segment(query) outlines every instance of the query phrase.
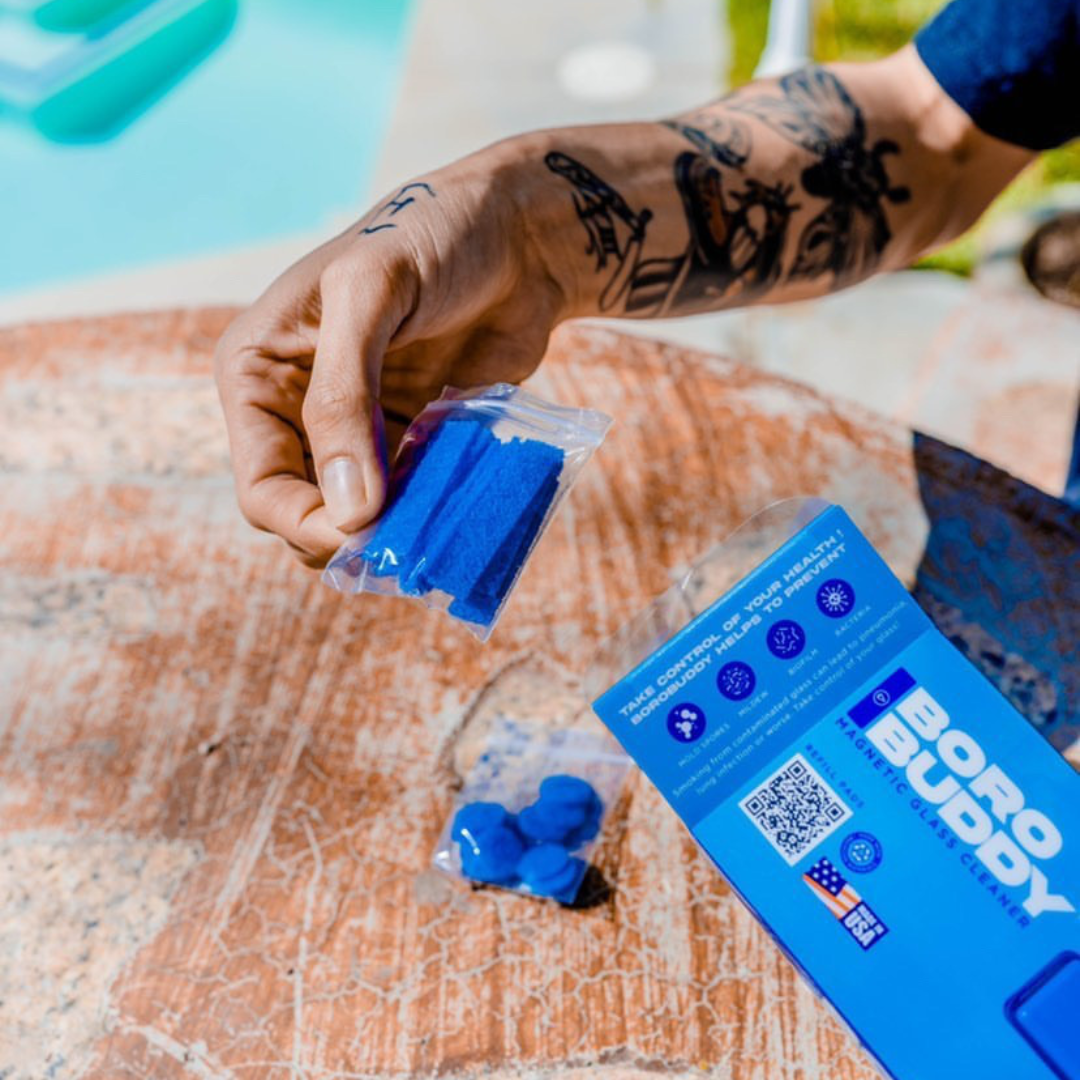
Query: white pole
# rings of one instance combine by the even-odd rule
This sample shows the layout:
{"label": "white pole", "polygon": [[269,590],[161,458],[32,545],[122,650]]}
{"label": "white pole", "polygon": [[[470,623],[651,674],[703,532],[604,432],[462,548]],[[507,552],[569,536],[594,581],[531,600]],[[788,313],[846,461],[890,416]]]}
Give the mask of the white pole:
{"label": "white pole", "polygon": [[[811,62],[812,0],[772,0],[770,8],[768,30],[766,43],[754,73],[755,78],[784,74]],[[728,0],[730,4],[740,0]]]}

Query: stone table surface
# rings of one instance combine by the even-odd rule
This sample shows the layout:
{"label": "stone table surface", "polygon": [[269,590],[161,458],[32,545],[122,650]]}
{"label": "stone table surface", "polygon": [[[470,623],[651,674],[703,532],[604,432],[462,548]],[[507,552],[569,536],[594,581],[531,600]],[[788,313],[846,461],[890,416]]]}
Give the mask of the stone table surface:
{"label": "stone table surface", "polygon": [[491,889],[471,891],[431,870],[432,848],[454,796],[462,760],[497,714],[599,728],[583,707],[579,679],[593,648],[671,580],[671,574],[757,509],[781,497],[814,492],[844,503],[891,563],[910,581],[926,538],[908,432],[801,386],[715,358],[595,329],[562,329],[532,386],[545,396],[611,411],[618,423],[537,549],[492,640],[484,647],[451,621],[394,599],[340,597],[295,563],[278,542],[245,526],[235,507],[209,358],[230,312],[202,310],[21,327],[0,333],[0,997],[0,1076],[7,1080],[150,1077],[323,1080],[449,1072],[464,1076],[633,1075],[664,1071],[745,1080],[869,1080],[877,1072],[713,871],[655,791],[636,773],[604,834],[597,862],[612,890],[578,911]]}

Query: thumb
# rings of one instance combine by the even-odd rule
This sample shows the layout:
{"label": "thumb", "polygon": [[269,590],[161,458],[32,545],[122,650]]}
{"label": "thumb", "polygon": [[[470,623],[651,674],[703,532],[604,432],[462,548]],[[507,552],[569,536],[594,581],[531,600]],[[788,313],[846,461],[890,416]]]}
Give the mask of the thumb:
{"label": "thumb", "polygon": [[340,260],[330,264],[320,278],[321,316],[312,373],[303,404],[302,417],[323,499],[331,523],[344,532],[355,532],[379,513],[386,496],[386,462],[381,410],[378,401],[380,371],[389,340],[407,309],[400,275],[392,275],[384,265]]}

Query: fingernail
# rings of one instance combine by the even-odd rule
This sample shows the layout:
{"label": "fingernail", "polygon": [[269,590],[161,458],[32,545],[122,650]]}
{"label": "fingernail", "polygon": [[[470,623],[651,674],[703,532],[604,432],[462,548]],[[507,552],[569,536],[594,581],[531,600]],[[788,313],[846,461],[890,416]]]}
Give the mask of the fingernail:
{"label": "fingernail", "polygon": [[337,528],[348,529],[366,508],[367,494],[363,471],[358,463],[348,458],[336,458],[323,467],[321,488],[325,505],[332,522]]}

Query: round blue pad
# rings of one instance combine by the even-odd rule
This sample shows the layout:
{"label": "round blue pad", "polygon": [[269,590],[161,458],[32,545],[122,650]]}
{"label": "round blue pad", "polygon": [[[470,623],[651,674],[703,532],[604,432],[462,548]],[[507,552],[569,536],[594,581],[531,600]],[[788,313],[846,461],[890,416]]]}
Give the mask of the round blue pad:
{"label": "round blue pad", "polygon": [[460,841],[466,839],[465,833],[472,839],[476,839],[493,829],[506,826],[509,820],[508,812],[498,803],[477,801],[467,804],[458,810],[453,820],[451,834],[453,839]]}
{"label": "round blue pad", "polygon": [[571,903],[575,898],[579,889],[587,868],[584,861],[575,857],[571,857],[563,873],[556,878],[548,880],[545,884],[545,895],[564,903]]}
{"label": "round blue pad", "polygon": [[575,893],[585,869],[583,861],[569,855],[561,845],[544,843],[538,845],[525,852],[517,867],[518,875],[522,881],[534,894],[549,896],[567,901],[572,900],[571,890]]}
{"label": "round blue pad", "polygon": [[561,803],[565,805],[581,805],[600,801],[595,789],[586,781],[574,776],[563,774],[557,774],[545,778],[539,786],[540,801],[546,802]]}
{"label": "round blue pad", "polygon": [[570,861],[570,856],[564,847],[555,843],[541,843],[525,851],[517,865],[517,873],[524,883],[534,889],[562,875]]}
{"label": "round blue pad", "polygon": [[517,867],[525,850],[525,844],[512,828],[504,826],[496,826],[478,835],[473,835],[471,841],[459,840],[462,869],[466,876],[482,882],[495,883],[506,883],[517,878]]}
{"label": "round blue pad", "polygon": [[580,826],[567,835],[564,839],[565,846],[572,851],[594,838],[599,833],[602,814],[602,805],[598,802],[591,808],[588,815]]}
{"label": "round blue pad", "polygon": [[[535,805],[537,811],[529,815],[523,832],[531,828],[536,829],[536,839],[559,841],[572,851],[598,834],[603,808],[602,801],[593,786],[581,778],[565,774],[557,774],[546,778],[540,784],[540,797]],[[568,827],[559,835],[558,826],[564,824]]]}
{"label": "round blue pad", "polygon": [[541,800],[523,809],[517,816],[518,827],[524,836],[539,842],[560,842],[584,823],[587,813],[587,808],[583,806],[569,805]]}

